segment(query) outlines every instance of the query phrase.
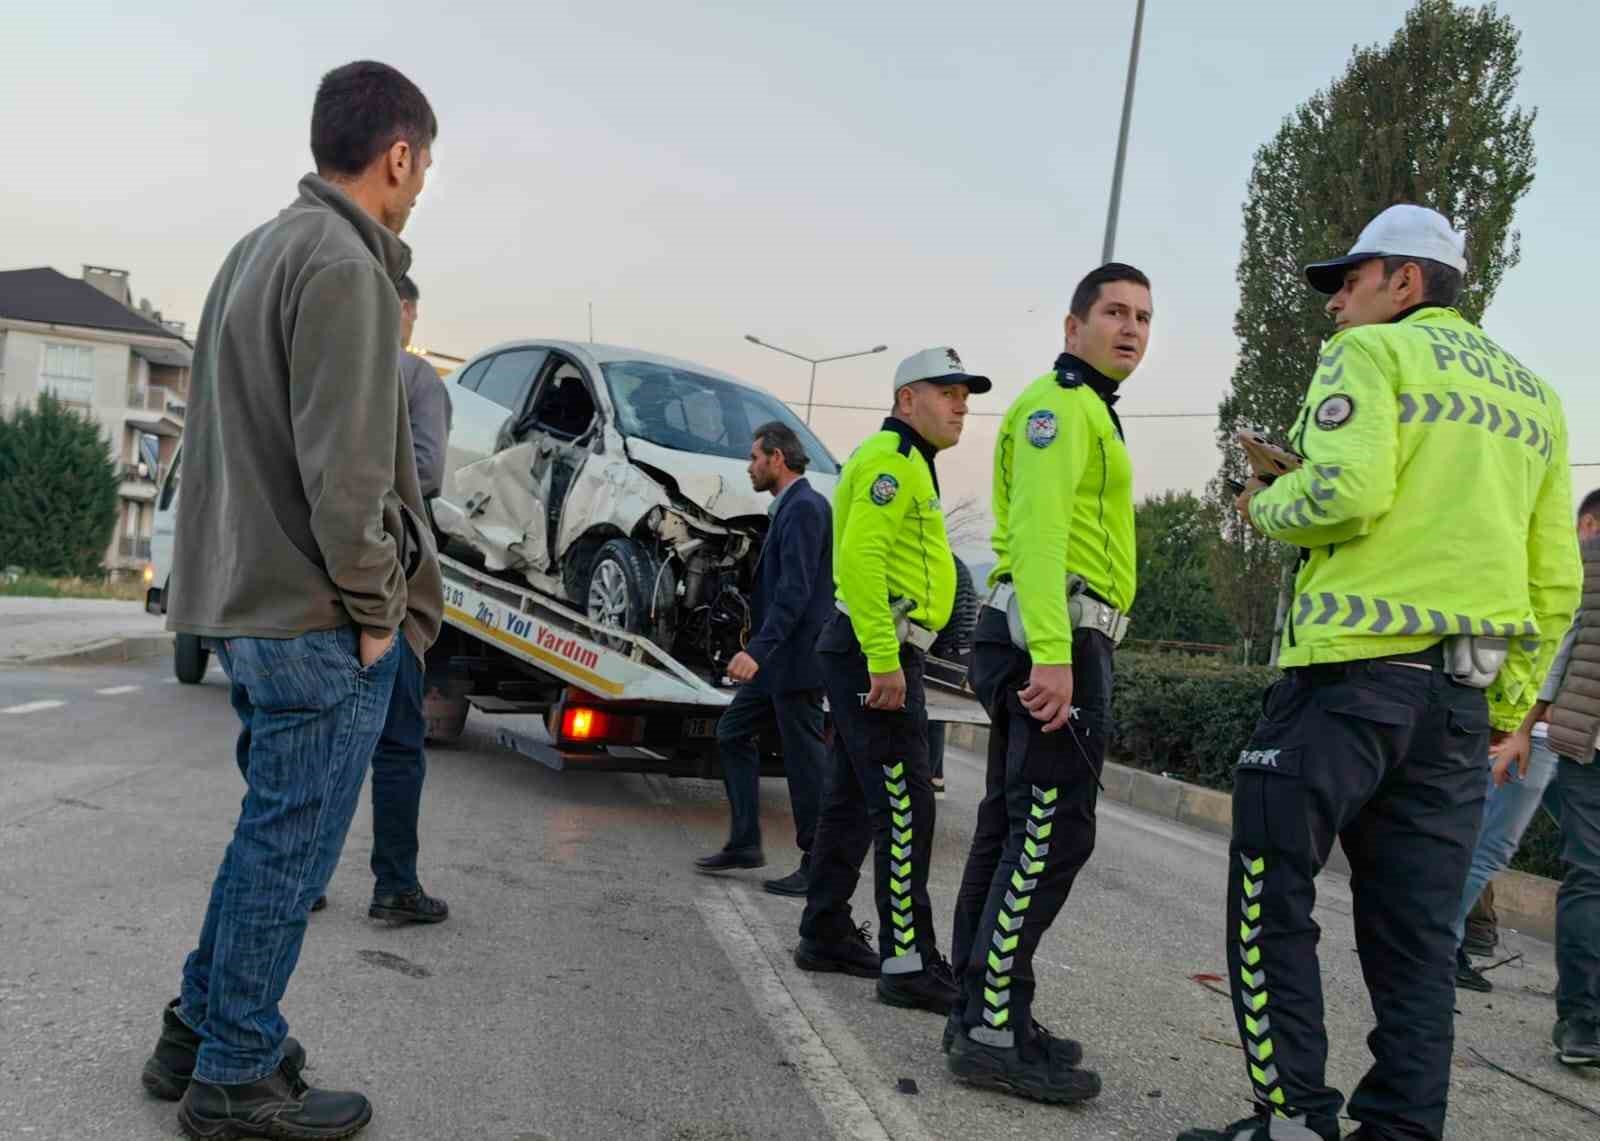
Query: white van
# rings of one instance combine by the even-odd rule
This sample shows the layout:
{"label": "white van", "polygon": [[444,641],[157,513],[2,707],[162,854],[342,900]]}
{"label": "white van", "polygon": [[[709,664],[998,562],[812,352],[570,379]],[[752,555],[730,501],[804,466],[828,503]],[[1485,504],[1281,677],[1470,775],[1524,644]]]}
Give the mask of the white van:
{"label": "white van", "polygon": [[[158,497],[152,532],[150,565],[145,609],[151,614],[165,614],[168,608],[182,452],[181,443],[174,455],[167,477]],[[174,669],[177,680],[188,685],[202,682],[208,668],[210,653],[197,635],[178,633],[174,645]]]}

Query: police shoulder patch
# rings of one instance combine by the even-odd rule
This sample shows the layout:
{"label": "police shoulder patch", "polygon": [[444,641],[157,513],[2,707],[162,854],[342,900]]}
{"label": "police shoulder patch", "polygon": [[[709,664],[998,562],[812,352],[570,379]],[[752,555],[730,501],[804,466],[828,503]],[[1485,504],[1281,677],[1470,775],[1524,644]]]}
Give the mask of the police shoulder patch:
{"label": "police shoulder patch", "polygon": [[879,506],[885,506],[896,498],[899,488],[899,482],[893,475],[886,473],[880,473],[871,484],[870,495],[873,503]]}
{"label": "police shoulder patch", "polygon": [[1058,426],[1056,415],[1052,410],[1042,409],[1029,414],[1026,425],[1026,432],[1029,443],[1036,448],[1047,448],[1057,438]]}
{"label": "police shoulder patch", "polygon": [[1355,407],[1353,399],[1346,394],[1336,394],[1327,397],[1318,405],[1313,417],[1316,424],[1321,430],[1333,430],[1343,426],[1353,418]]}

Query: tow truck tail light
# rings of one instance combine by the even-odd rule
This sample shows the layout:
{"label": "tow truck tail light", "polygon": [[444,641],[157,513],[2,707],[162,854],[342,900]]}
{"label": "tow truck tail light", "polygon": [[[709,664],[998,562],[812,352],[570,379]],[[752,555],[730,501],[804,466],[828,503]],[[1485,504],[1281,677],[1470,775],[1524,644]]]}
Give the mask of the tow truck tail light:
{"label": "tow truck tail light", "polygon": [[561,715],[559,741],[590,744],[635,744],[642,741],[644,733],[644,718],[624,716],[581,705],[565,707]]}

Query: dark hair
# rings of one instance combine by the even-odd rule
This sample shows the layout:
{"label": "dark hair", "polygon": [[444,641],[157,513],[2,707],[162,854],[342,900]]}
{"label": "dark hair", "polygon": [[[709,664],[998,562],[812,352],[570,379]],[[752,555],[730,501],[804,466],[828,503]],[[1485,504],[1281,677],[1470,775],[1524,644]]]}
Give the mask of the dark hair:
{"label": "dark hair", "polygon": [[417,302],[420,298],[419,289],[409,275],[403,275],[396,284],[397,293],[401,302]]}
{"label": "dark hair", "polygon": [[1463,284],[1463,274],[1453,267],[1431,259],[1416,257],[1392,256],[1382,258],[1385,279],[1391,277],[1407,264],[1415,264],[1420,270],[1423,281],[1423,303],[1443,307],[1453,307],[1459,299]]}
{"label": "dark hair", "polygon": [[1113,282],[1128,281],[1150,289],[1149,279],[1143,272],[1132,266],[1122,263],[1110,262],[1092,271],[1080,281],[1073,292],[1069,311],[1080,320],[1087,320],[1093,306],[1099,298],[1102,286]]}
{"label": "dark hair", "polygon": [[809,464],[810,460],[796,433],[787,425],[779,421],[771,421],[758,426],[753,433],[753,439],[766,454],[781,453],[789,470],[802,475]]}
{"label": "dark hair", "polygon": [[357,61],[330,71],[321,79],[315,99],[311,124],[311,148],[319,175],[358,175],[398,140],[404,139],[416,150],[431,146],[438,133],[438,123],[428,100],[412,81],[391,66],[372,61]]}
{"label": "dark hair", "polygon": [[1600,487],[1586,494],[1581,504],[1578,513],[1579,518],[1590,516],[1600,520]]}

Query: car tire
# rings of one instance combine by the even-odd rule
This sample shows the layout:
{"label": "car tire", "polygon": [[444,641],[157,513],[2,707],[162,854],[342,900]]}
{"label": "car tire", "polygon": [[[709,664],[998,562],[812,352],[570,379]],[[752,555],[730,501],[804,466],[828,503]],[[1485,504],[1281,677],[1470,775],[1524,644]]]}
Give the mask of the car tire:
{"label": "car tire", "polygon": [[[596,624],[651,638],[654,634],[650,601],[659,568],[655,561],[641,545],[628,538],[614,538],[599,547],[590,566],[584,604],[586,616]],[[624,648],[627,640],[599,635],[600,640],[613,648]]]}
{"label": "car tire", "polygon": [[191,685],[201,683],[207,671],[211,652],[206,649],[197,635],[177,633],[174,644],[174,672],[179,682]]}

